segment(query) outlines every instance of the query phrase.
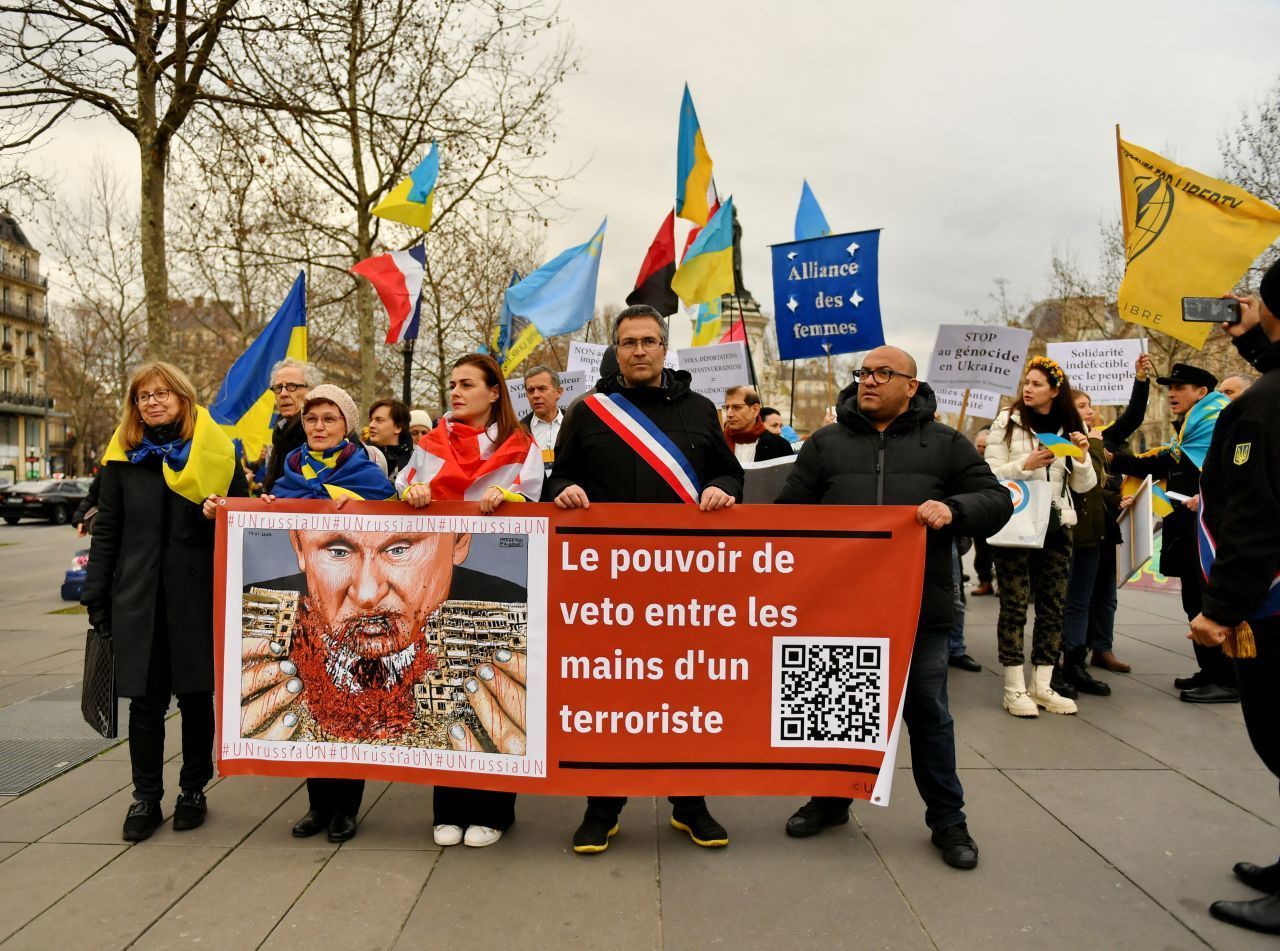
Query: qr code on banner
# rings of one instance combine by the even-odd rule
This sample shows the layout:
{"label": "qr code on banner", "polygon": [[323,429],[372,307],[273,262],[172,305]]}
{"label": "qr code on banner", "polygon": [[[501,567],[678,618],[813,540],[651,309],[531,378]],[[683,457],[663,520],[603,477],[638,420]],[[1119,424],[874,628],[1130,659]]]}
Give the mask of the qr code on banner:
{"label": "qr code on banner", "polygon": [[888,710],[888,666],[889,644],[888,638],[836,638],[774,637],[772,746],[779,747],[836,747],[885,749],[893,715]]}

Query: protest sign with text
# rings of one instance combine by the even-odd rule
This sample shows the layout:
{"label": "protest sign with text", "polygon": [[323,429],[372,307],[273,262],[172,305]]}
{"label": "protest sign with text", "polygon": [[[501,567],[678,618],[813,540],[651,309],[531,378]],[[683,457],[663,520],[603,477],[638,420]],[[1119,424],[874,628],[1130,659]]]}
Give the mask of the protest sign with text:
{"label": "protest sign with text", "polygon": [[993,325],[940,325],[929,366],[928,381],[933,389],[961,390],[970,389],[986,390],[1003,396],[1014,396],[1021,381],[1022,371],[1032,334],[1029,330]]}
{"label": "protest sign with text", "polygon": [[878,250],[880,233],[879,229],[820,237],[771,246],[776,330],[780,358],[789,360],[869,350],[884,344],[878,284]]}
{"label": "protest sign with text", "polygon": [[707,397],[717,404],[722,403],[726,391],[735,387],[750,385],[750,374],[745,346],[741,341],[680,349],[677,353],[677,366],[691,375],[691,389]]}
{"label": "protest sign with text", "polygon": [[966,405],[964,392],[950,389],[934,389],[938,412],[958,414],[964,405],[967,418],[995,419],[999,409],[1001,397],[995,393],[977,389],[970,389]]}
{"label": "protest sign with text", "polygon": [[[563,392],[558,401],[558,405],[562,410],[567,408],[575,399],[588,391],[596,381],[595,377],[588,379],[589,374],[584,370],[571,370],[558,373]],[[507,380],[507,387],[512,400],[515,413],[519,417],[523,417],[532,411],[526,395],[523,376],[516,376]]]}
{"label": "protest sign with text", "polygon": [[219,516],[217,577],[218,751],[222,774],[359,777],[557,794],[660,794],[841,795],[887,803],[922,585],[925,536],[910,507],[788,507],[784,529],[773,506],[742,506],[711,514],[680,505],[601,505],[565,513],[549,505],[510,505],[486,518],[473,503],[439,503],[418,511],[398,503],[262,502],[229,499]]}
{"label": "protest sign with text", "polygon": [[1051,342],[1046,345],[1047,356],[1062,366],[1073,389],[1087,393],[1094,405],[1127,405],[1132,390],[1136,372],[1136,361],[1144,351],[1145,341],[1136,337],[1112,340],[1064,342]]}

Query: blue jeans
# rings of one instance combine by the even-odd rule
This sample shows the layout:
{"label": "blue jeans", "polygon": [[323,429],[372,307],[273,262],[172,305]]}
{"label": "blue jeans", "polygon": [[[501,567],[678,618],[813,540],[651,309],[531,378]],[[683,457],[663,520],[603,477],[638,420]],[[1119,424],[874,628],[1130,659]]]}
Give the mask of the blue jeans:
{"label": "blue jeans", "polygon": [[1113,647],[1115,614],[1117,605],[1116,584],[1116,545],[1104,543],[1093,548],[1079,547],[1074,549],[1068,582],[1064,615],[1063,648],[1068,655],[1074,650],[1089,649],[1108,652]]}
{"label": "blue jeans", "polygon": [[958,548],[953,542],[952,549],[954,613],[955,617],[954,625],[948,635],[948,648],[951,656],[959,656],[966,653],[964,637],[965,617],[965,603],[963,593],[963,580],[961,559]]}
{"label": "blue jeans", "polygon": [[[947,689],[948,666],[947,657],[948,631],[944,627],[917,630],[909,674],[903,715],[909,738],[913,775],[918,791],[926,806],[925,821],[930,830],[940,830],[966,821],[963,789],[957,773],[953,718],[950,713]],[[815,801],[825,810],[834,813],[847,809],[852,800],[836,797],[815,797]]]}
{"label": "blue jeans", "polygon": [[1118,601],[1117,592],[1117,546],[1113,543],[1102,542],[1098,549],[1100,555],[1093,596],[1090,607],[1087,647],[1095,651],[1112,651],[1114,643],[1114,627]]}

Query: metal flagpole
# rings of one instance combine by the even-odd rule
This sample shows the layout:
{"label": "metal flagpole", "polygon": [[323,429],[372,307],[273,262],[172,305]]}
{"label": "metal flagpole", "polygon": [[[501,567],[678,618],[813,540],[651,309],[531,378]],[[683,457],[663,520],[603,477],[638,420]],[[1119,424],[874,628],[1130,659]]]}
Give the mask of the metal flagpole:
{"label": "metal flagpole", "polygon": [[413,403],[411,393],[412,360],[415,342],[414,337],[404,340],[402,349],[403,361],[402,400],[406,405],[412,407]]}
{"label": "metal flagpole", "polygon": [[796,360],[792,360],[791,385],[790,396],[789,423],[794,429],[794,409],[796,381]]}
{"label": "metal flagpole", "polygon": [[752,387],[759,393],[759,388],[751,351],[749,339],[742,310],[741,299],[738,295],[735,286],[735,291],[734,296],[738,306],[738,320],[742,330],[746,356],[748,363],[749,379]]}

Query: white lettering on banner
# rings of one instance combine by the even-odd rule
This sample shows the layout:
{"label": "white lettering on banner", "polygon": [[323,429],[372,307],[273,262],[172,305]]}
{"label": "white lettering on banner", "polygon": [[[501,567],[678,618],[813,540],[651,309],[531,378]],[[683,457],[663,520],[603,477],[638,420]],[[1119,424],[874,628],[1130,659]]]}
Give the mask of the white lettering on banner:
{"label": "white lettering on banner", "polygon": [[926,379],[935,390],[953,390],[976,389],[993,392],[998,395],[1014,396],[1018,388],[1032,332],[1024,329],[990,325],[940,325]]}
{"label": "white lettering on banner", "polygon": [[1136,337],[1116,340],[1048,343],[1047,355],[1061,365],[1074,389],[1087,393],[1094,405],[1122,405],[1128,403],[1135,377],[1135,365],[1140,354],[1144,352],[1144,341]]}

